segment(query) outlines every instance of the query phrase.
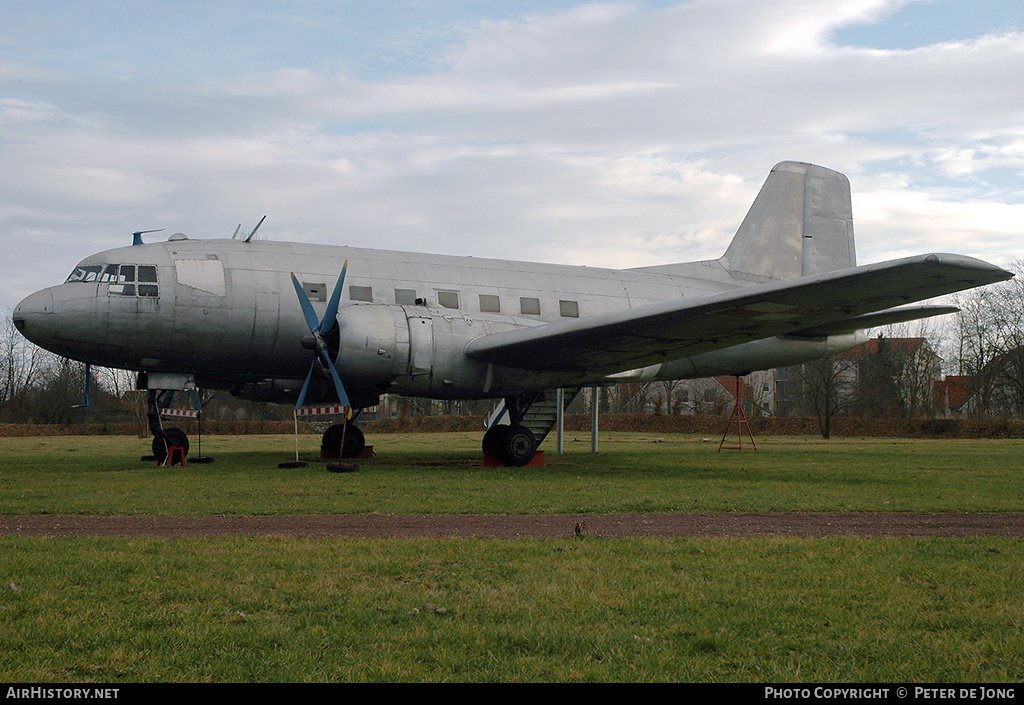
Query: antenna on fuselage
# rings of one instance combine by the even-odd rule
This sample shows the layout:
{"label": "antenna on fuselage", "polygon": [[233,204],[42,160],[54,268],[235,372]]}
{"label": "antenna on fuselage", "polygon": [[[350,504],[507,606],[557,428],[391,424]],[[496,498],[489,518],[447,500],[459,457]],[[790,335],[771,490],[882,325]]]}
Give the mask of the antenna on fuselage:
{"label": "antenna on fuselage", "polygon": [[133,241],[132,246],[145,244],[144,243],[141,236],[144,234],[163,231],[165,229],[156,229],[152,230],[148,230],[138,231],[133,233]]}
{"label": "antenna on fuselage", "polygon": [[246,237],[245,242],[247,243],[251,241],[256,232],[265,220],[267,216],[265,214],[250,234]]}
{"label": "antenna on fuselage", "polygon": [[241,224],[239,224],[233,234],[231,239],[236,239],[241,227]]}

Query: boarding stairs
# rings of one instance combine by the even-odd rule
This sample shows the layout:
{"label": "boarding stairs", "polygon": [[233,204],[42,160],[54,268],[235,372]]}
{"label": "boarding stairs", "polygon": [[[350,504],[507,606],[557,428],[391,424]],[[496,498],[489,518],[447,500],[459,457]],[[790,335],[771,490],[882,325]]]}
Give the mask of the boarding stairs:
{"label": "boarding stairs", "polygon": [[[556,388],[544,392],[534,401],[530,405],[524,415],[521,423],[533,433],[538,447],[556,425],[558,416],[558,396]],[[504,400],[499,400],[488,417],[486,426],[488,429],[496,425],[510,424],[510,416]],[[567,408],[579,392],[581,387],[563,389],[563,408]]]}

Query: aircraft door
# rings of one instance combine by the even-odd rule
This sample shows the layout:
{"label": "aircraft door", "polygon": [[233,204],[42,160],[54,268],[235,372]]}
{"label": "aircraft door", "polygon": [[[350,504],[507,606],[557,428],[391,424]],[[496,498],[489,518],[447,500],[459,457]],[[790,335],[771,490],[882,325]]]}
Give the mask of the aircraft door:
{"label": "aircraft door", "polygon": [[[420,306],[408,306],[404,305],[400,307],[402,323],[397,323],[403,328],[407,327],[407,336],[404,330],[398,330],[396,364],[394,370],[394,380],[401,394],[416,395],[425,395],[430,391],[434,362],[434,340],[433,319],[428,309]],[[408,358],[403,353],[403,347],[408,353]]]}
{"label": "aircraft door", "polygon": [[252,344],[249,352],[257,359],[262,358],[268,359],[273,355],[277,342],[280,317],[280,296],[278,292],[270,291],[256,291],[252,325]]}
{"label": "aircraft door", "polygon": [[410,376],[430,375],[432,370],[434,354],[433,320],[428,312],[418,313],[414,307],[406,307],[409,330],[409,368],[408,372]]}

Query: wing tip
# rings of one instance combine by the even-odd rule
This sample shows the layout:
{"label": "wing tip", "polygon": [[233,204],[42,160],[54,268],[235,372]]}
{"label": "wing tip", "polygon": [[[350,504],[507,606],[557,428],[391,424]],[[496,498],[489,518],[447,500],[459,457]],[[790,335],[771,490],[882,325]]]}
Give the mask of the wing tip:
{"label": "wing tip", "polygon": [[950,253],[930,253],[920,256],[920,260],[926,264],[938,266],[950,266],[976,273],[982,277],[986,283],[992,283],[1009,280],[1015,276],[1013,272],[980,259],[969,256]]}

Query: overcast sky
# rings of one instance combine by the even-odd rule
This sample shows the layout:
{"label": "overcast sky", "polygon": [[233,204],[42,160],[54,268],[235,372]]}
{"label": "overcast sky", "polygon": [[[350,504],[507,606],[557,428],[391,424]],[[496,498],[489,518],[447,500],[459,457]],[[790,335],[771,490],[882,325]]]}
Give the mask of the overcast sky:
{"label": "overcast sky", "polygon": [[134,230],[161,228],[199,238],[230,237],[239,223],[247,233],[266,213],[263,238],[616,267],[720,257],[773,164],[785,159],[810,161],[843,171],[851,178],[859,262],[864,263],[933,251],[959,252],[1002,264],[1024,255],[1024,5],[1018,0],[706,0],[578,3],[561,0],[383,0],[87,2],[41,0],[0,3],[0,305],[9,309],[31,291],[62,282],[76,263],[93,252],[129,244]]}

